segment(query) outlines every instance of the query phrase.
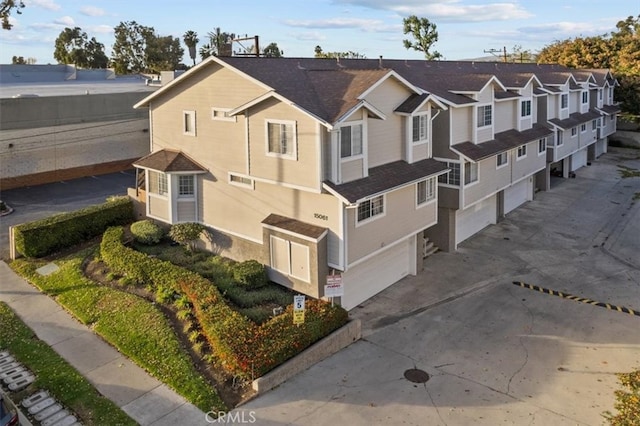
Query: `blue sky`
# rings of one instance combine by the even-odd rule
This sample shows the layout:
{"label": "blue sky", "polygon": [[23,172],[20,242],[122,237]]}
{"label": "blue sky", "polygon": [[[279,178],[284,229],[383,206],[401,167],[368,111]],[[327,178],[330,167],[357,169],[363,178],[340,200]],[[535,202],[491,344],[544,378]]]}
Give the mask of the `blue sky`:
{"label": "blue sky", "polygon": [[[124,21],[136,21],[142,25],[154,27],[158,34],[180,37],[189,29],[197,32],[203,45],[207,33],[219,27],[224,31],[238,34],[259,35],[262,47],[275,41],[287,57],[312,57],[317,44],[325,51],[356,51],[371,59],[376,57],[419,59],[422,54],[403,48],[402,19],[412,14],[427,18],[437,25],[440,40],[433,47],[450,60],[487,56],[484,50],[506,48],[510,51],[516,45],[535,51],[554,41],[581,36],[599,35],[613,31],[617,22],[640,12],[640,0],[417,0],[184,0],[178,1],[104,0],[24,0],[26,7],[20,15],[14,13],[11,20],[15,27],[10,31],[0,30],[0,63],[10,63],[13,55],[36,58],[38,64],[53,63],[54,41],[65,27],[79,27],[105,45],[106,54],[110,55],[113,42],[113,27]],[[185,63],[191,63],[186,52]]]}

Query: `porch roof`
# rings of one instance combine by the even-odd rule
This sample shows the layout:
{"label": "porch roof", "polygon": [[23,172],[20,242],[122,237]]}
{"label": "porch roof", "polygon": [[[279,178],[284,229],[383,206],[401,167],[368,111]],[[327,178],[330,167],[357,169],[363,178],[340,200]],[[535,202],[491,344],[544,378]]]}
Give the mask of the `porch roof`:
{"label": "porch roof", "polygon": [[207,170],[185,154],[179,151],[163,149],[152,153],[146,156],[141,158],[133,163],[134,167],[145,168],[167,173],[168,172],[206,172]]}
{"label": "porch roof", "polygon": [[562,129],[565,130],[572,128],[595,119],[600,118],[602,114],[595,110],[591,110],[586,113],[574,113],[570,114],[569,118],[563,119],[561,120],[556,118],[548,120],[549,122]]}
{"label": "porch roof", "polygon": [[369,169],[369,176],[353,181],[337,185],[331,182],[325,182],[325,185],[351,203],[356,203],[363,200],[429,177],[443,173],[448,170],[446,165],[433,159],[426,159],[410,164],[401,160],[379,166]]}
{"label": "porch roof", "polygon": [[265,225],[272,227],[277,228],[296,234],[308,237],[313,239],[318,240],[327,232],[327,228],[314,225],[291,218],[275,214],[270,214],[261,222]]}
{"label": "porch roof", "polygon": [[619,105],[604,105],[603,107],[599,108],[597,108],[606,114],[609,115],[617,114],[615,113],[621,112],[621,109]]}
{"label": "porch roof", "polygon": [[478,144],[474,144],[469,142],[453,145],[452,149],[468,159],[476,162],[490,157],[517,147],[535,140],[550,136],[553,132],[549,128],[535,123],[532,128],[524,131],[510,130],[495,134],[495,139]]}

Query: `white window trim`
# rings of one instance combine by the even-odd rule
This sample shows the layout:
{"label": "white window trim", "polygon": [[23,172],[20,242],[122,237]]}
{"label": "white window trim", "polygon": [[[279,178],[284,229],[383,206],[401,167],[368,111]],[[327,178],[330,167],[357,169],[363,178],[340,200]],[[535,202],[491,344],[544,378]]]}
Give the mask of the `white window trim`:
{"label": "white window trim", "polygon": [[[494,111],[493,104],[489,103],[486,104],[478,105],[477,104],[475,113],[476,117],[476,130],[484,130],[493,126],[494,120]],[[484,124],[480,127],[478,121],[477,123],[478,118],[479,110],[482,107],[486,107],[488,106],[492,107],[491,108],[491,122],[488,124]]]}
{"label": "white window trim", "polygon": [[[169,175],[166,173],[154,170],[148,169],[146,178],[147,186],[146,191],[148,194],[158,198],[164,199],[168,199],[170,194],[170,182]],[[166,192],[163,194],[152,192],[149,188],[149,183],[151,179],[152,174],[157,174],[159,178],[160,175],[164,176],[166,180]],[[158,189],[160,186],[158,182]]]}
{"label": "white window trim", "polygon": [[582,123],[580,128],[580,133],[586,133],[587,129],[587,127],[586,123]]}
{"label": "white window trim", "polygon": [[554,141],[554,145],[555,147],[559,147],[564,145],[564,131],[560,130],[557,130],[557,133]]}
{"label": "white window trim", "polygon": [[[542,156],[542,155],[546,154],[547,150],[547,139],[545,138],[541,138],[539,139],[538,140],[538,156]],[[543,140],[545,141],[545,145],[544,150],[540,151],[540,141],[541,141]]]}
{"label": "white window trim", "polygon": [[364,225],[386,216],[387,209],[387,205],[386,194],[383,194],[378,196],[372,197],[363,202],[369,201],[370,202],[374,199],[380,196],[382,197],[382,202],[383,204],[382,209],[382,213],[375,215],[369,217],[360,221],[358,219],[358,211],[359,203],[355,210],[355,227],[357,228]]}
{"label": "white window trim", "polygon": [[[437,191],[438,183],[435,177],[424,179],[420,181],[415,184],[415,204],[416,209],[422,208],[437,201]],[[424,202],[418,204],[418,183],[425,182],[426,187],[428,192],[430,181],[433,188],[433,193],[431,198],[428,197],[429,193],[427,192],[426,197]]]}
{"label": "white window trim", "polygon": [[[480,170],[479,163],[469,162],[464,162],[461,166],[461,184],[463,188],[468,188],[478,184],[480,181]],[[476,166],[476,180],[466,183],[466,177],[465,166],[467,163],[470,164],[475,164]]]}
{"label": "white window trim", "polygon": [[[582,91],[581,94],[581,105],[588,105],[589,101],[588,91]],[[585,94],[587,95],[586,98],[586,102],[585,99]]]}
{"label": "white window trim", "polygon": [[[212,107],[211,110],[211,116],[212,120],[216,121],[237,122],[237,116],[228,116],[225,114],[232,110],[231,108]],[[222,115],[216,115],[216,111],[222,113]]]}
{"label": "white window trim", "polygon": [[[445,188],[459,189],[461,188],[462,180],[462,172],[460,169],[460,183],[456,185],[457,184],[444,183],[437,180],[437,184],[440,186],[447,187]],[[462,163],[458,160],[454,160],[445,158],[433,158],[436,159],[436,160],[447,164],[447,168],[449,168],[449,163],[453,163],[457,164],[461,167],[462,167]],[[448,171],[445,175],[447,176],[447,180],[449,179],[448,177],[449,173]]]}
{"label": "white window trim", "polygon": [[[177,194],[176,199],[182,201],[191,201],[195,200],[196,196],[196,175],[194,174],[176,174],[177,182],[176,181],[177,189]],[[192,178],[193,188],[193,194],[187,195],[181,195],[180,192],[180,178],[183,176],[188,176]]]}
{"label": "white window trim", "polygon": [[[526,99],[522,99],[520,103],[519,114],[521,120],[525,119],[529,119],[532,117],[533,111],[533,103],[531,98],[524,98]],[[522,109],[524,101],[525,102],[529,102],[529,114],[527,115],[522,116],[523,107]]]}
{"label": "white window trim", "polygon": [[[496,156],[496,170],[501,169],[509,165],[509,153],[510,152],[506,151],[497,155]],[[498,164],[498,159],[501,155],[505,155],[506,159],[504,163],[499,165]]]}
{"label": "white window trim", "polygon": [[[519,161],[527,157],[528,153],[528,149],[527,144],[525,144],[519,146],[516,151],[516,161]],[[524,148],[524,154],[521,154],[521,148]]]}
{"label": "white window trim", "polygon": [[[570,100],[569,98],[569,94],[563,93],[560,94],[559,102],[560,110],[563,111],[569,109]],[[562,107],[562,98],[566,96],[567,101],[567,105],[566,107]]]}
{"label": "white window trim", "polygon": [[[192,110],[183,110],[182,113],[182,119],[183,135],[192,136],[196,137],[196,111]],[[190,118],[190,122],[192,129],[191,131],[187,131],[185,124],[187,116],[188,117]]]}
{"label": "white window trim", "polygon": [[[266,119],[265,122],[265,151],[266,155],[271,157],[280,158],[291,160],[297,160],[297,122],[290,120]],[[291,154],[283,154],[271,152],[269,150],[269,124],[291,125],[293,129],[293,145]]]}
{"label": "white window trim", "polygon": [[[230,185],[237,186],[242,188],[254,190],[255,188],[255,181],[254,179],[242,174],[230,172],[228,174],[228,182]],[[232,180],[232,176],[249,179],[251,183],[247,184]]]}
{"label": "white window trim", "polygon": [[571,136],[572,138],[577,136],[578,132],[577,126],[571,128]]}
{"label": "white window trim", "polygon": [[[336,128],[337,132],[338,148],[338,155],[341,163],[343,163],[362,159],[364,158],[365,148],[365,131],[364,120],[359,120],[357,121],[353,121],[347,122],[337,127]],[[352,127],[357,125],[361,125],[361,136],[362,140],[361,153],[356,155],[352,155],[347,157],[341,157],[341,149],[342,143],[340,135],[341,129],[345,127]]]}
{"label": "white window trim", "polygon": [[[416,146],[426,144],[429,142],[429,136],[430,128],[429,130],[430,122],[429,112],[424,112],[422,113],[418,113],[411,116],[411,132],[410,139],[413,146]],[[426,124],[426,134],[424,139],[420,139],[416,141],[413,140],[413,132],[414,130],[413,125],[413,121],[414,117],[420,117],[420,121],[424,117]]]}

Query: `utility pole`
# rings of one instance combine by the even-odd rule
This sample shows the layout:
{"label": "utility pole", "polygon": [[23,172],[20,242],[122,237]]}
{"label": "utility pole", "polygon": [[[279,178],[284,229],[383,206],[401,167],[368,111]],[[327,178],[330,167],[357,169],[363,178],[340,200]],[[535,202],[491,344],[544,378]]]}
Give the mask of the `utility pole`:
{"label": "utility pole", "polygon": [[[238,43],[243,51],[241,52],[236,52],[234,56],[252,56],[259,57],[260,55],[259,38],[258,34],[252,37],[246,36],[242,38],[237,38],[232,40],[232,43]],[[248,41],[253,39],[254,43],[253,47],[253,52],[248,51],[251,46],[247,47],[243,45],[242,41]]]}
{"label": "utility pole", "polygon": [[503,49],[494,49],[484,50],[484,53],[489,53],[493,55],[494,56],[499,57],[501,56],[497,54],[499,53],[501,54],[505,63],[507,62],[507,55],[506,46],[504,46]]}

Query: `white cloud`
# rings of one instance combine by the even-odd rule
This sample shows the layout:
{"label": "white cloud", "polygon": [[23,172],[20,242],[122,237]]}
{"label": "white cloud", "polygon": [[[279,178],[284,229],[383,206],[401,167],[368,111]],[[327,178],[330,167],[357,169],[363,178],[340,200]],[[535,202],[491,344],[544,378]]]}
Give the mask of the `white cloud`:
{"label": "white cloud", "polygon": [[105,25],[96,25],[98,26],[93,26],[87,27],[87,32],[90,33],[108,34],[114,32],[114,30],[113,26]]}
{"label": "white cloud", "polygon": [[56,3],[52,0],[24,0],[24,2],[27,7],[31,7],[33,6],[49,10],[56,11],[62,8],[61,7],[61,6]]}
{"label": "white cloud", "polygon": [[80,13],[85,15],[94,17],[103,16],[106,14],[105,10],[94,6],[84,6],[80,8]]}
{"label": "white cloud", "polygon": [[400,0],[396,1],[380,0],[334,0],[338,3],[345,3],[373,9],[391,10],[405,16],[409,15],[428,16],[430,20],[437,23],[444,22],[470,22],[501,21],[528,18],[534,16],[520,5],[512,2],[492,3],[481,5],[466,5],[460,0]]}
{"label": "white cloud", "polygon": [[326,38],[322,33],[315,31],[314,32],[294,33],[288,35],[297,40],[304,41],[321,41],[326,39]]}
{"label": "white cloud", "polygon": [[75,22],[73,18],[69,16],[64,16],[62,17],[54,20],[55,25],[56,24],[63,25],[68,27],[75,26]]}

